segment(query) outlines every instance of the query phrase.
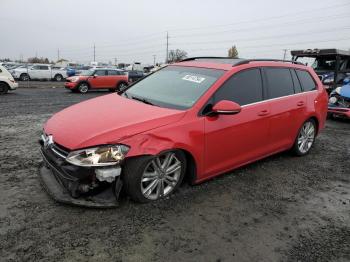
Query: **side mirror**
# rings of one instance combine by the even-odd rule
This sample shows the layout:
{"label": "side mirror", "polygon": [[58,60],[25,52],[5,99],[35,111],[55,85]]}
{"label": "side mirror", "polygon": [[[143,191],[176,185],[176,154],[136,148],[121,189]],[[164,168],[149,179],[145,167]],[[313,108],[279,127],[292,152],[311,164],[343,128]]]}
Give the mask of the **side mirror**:
{"label": "side mirror", "polygon": [[217,114],[227,115],[231,115],[239,113],[241,110],[241,106],[238,104],[234,102],[226,100],[221,100],[213,106],[212,111],[212,113]]}

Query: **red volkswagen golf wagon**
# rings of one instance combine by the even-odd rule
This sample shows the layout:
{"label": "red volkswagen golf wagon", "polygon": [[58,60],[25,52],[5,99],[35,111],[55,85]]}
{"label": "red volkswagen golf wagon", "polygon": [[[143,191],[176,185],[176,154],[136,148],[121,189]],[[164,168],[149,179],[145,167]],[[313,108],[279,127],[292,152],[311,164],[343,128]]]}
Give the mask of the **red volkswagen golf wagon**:
{"label": "red volkswagen golf wagon", "polygon": [[122,188],[134,201],[143,202],[153,201],[168,196],[176,190],[184,179],[193,183],[198,183],[238,167],[279,152],[289,150],[300,156],[307,154],[310,150],[318,133],[324,128],[326,118],[328,98],[320,80],[311,68],[298,63],[273,60],[255,60],[212,58],[192,58],[168,66],[150,75],[126,89],[121,95],[112,94],[96,98],[71,106],[56,114],[45,124],[41,141],[41,148],[44,164],[40,170],[40,176],[48,192],[58,201],[86,206],[105,207],[115,206]]}

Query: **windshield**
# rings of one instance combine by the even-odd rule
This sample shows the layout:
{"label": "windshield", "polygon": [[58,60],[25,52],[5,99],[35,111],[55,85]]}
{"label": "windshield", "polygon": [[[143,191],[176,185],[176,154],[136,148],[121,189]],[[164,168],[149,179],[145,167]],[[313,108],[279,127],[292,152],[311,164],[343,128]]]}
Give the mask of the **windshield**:
{"label": "windshield", "polygon": [[169,66],[156,72],[138,82],[128,89],[124,94],[124,96],[132,99],[136,99],[141,101],[150,103],[158,106],[176,109],[187,109],[193,106],[196,101],[208,90],[225,71],[212,69],[191,67]]}
{"label": "windshield", "polygon": [[87,76],[92,76],[94,74],[94,70],[84,70],[79,73],[76,75]]}

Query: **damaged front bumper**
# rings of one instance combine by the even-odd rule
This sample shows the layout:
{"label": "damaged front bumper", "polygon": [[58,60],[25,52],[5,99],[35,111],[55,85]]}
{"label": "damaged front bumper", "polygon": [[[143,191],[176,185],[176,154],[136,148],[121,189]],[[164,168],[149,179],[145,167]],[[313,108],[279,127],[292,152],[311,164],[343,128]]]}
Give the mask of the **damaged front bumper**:
{"label": "damaged front bumper", "polygon": [[[96,208],[112,208],[118,206],[118,199],[122,186],[122,181],[119,175],[112,180],[114,181],[101,181],[96,178],[96,174],[102,173],[96,172],[97,168],[88,168],[75,166],[66,162],[61,150],[57,155],[57,148],[41,146],[41,152],[43,159],[43,163],[40,168],[39,173],[39,177],[45,189],[52,198],[58,202],[74,205]],[[99,167],[98,171],[104,170]],[[119,169],[122,167],[115,167],[115,169]]]}
{"label": "damaged front bumper", "polygon": [[350,120],[350,108],[340,107],[333,105],[329,105],[328,108],[328,113],[331,114],[336,117],[349,118]]}

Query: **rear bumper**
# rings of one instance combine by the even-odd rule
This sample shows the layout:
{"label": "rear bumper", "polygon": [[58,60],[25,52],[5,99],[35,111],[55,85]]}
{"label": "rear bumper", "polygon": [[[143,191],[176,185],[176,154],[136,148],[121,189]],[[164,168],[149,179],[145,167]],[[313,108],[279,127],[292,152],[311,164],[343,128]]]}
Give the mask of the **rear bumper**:
{"label": "rear bumper", "polygon": [[350,118],[350,108],[334,107],[329,106],[328,109],[328,113],[332,114],[336,116]]}
{"label": "rear bumper", "polygon": [[82,175],[81,171],[77,176],[73,176],[74,173],[66,172],[58,163],[61,161],[56,161],[52,159],[52,155],[45,151],[45,149],[41,149],[41,153],[43,158],[43,163],[39,170],[39,177],[44,188],[51,197],[58,202],[73,205],[95,208],[113,208],[118,206],[118,197],[122,183],[122,182],[119,176],[114,182],[92,194],[87,194],[75,195],[71,193],[83,183],[84,178],[78,177]]}
{"label": "rear bumper", "polygon": [[64,86],[65,84],[65,88],[69,89],[73,89],[76,88],[77,84],[73,82],[65,82]]}

